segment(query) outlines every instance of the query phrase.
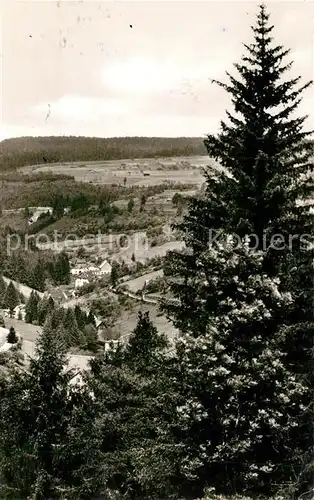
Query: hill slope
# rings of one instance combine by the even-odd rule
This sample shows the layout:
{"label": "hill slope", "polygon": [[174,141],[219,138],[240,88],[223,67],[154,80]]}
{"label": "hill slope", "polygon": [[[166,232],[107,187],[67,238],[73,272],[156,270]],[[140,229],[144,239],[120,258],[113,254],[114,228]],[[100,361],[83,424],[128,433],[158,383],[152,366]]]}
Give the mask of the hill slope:
{"label": "hill slope", "polygon": [[59,162],[84,161],[107,160],[132,158],[181,156],[202,155],[207,154],[202,138],[183,138],[137,137],[98,138],[63,136],[65,137],[27,137],[7,139],[0,142],[0,171],[9,170],[23,166],[37,164]]}

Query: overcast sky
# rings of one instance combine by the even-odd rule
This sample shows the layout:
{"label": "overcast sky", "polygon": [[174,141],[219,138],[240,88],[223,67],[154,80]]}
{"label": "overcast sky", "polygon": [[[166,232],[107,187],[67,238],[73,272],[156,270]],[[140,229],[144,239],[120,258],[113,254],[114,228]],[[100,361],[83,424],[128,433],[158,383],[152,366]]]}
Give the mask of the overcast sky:
{"label": "overcast sky", "polygon": [[[228,103],[228,95],[218,87],[210,83],[211,78],[224,79],[225,70],[233,71],[232,64],[238,61],[244,50],[240,42],[250,43],[252,39],[251,25],[255,20],[257,1],[190,1],[128,2],[106,1],[27,1],[2,0],[2,101],[0,139],[28,135],[79,135],[104,137],[117,136],[203,136],[207,133],[216,132]],[[274,27],[275,41],[292,50],[290,57],[294,62],[291,76],[302,75],[304,82],[313,79],[314,1],[287,1],[267,2]],[[299,113],[310,114],[306,127],[314,129],[314,89],[307,91]]]}

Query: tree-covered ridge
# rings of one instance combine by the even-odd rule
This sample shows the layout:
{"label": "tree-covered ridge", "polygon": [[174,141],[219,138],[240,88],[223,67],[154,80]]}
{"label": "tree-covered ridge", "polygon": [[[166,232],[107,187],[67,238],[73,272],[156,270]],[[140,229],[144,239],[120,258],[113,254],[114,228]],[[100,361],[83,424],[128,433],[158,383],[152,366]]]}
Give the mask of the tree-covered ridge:
{"label": "tree-covered ridge", "polygon": [[4,140],[0,142],[0,170],[6,170],[34,164],[61,162],[109,160],[132,158],[184,156],[204,155],[206,151],[201,138],[128,137],[108,138],[69,137],[24,137]]}

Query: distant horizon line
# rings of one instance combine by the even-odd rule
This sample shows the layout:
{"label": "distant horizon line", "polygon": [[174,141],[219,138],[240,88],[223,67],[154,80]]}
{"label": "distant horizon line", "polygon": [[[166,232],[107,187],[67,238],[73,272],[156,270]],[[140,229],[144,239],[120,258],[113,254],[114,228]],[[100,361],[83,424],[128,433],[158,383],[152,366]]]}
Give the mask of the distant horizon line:
{"label": "distant horizon line", "polygon": [[157,139],[201,139],[201,140],[212,134],[204,134],[204,136],[192,136],[194,135],[188,136],[184,135],[184,136],[180,135],[176,136],[154,135],[137,135],[131,136],[133,135],[109,136],[99,136],[77,135],[52,135],[28,135],[8,137],[1,139],[0,142],[9,140],[22,139],[29,139],[52,138],[73,138],[96,139],[125,139],[129,138],[132,139],[137,138],[152,139],[156,138]]}

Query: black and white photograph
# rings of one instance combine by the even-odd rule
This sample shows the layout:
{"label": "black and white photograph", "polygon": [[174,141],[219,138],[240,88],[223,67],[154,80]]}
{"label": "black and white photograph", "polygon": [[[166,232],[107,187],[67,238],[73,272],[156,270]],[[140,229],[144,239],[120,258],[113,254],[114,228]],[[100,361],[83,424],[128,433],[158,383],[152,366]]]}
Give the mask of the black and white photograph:
{"label": "black and white photograph", "polygon": [[2,0],[0,33],[1,95],[0,146],[0,500],[314,500],[314,0],[123,0]]}

